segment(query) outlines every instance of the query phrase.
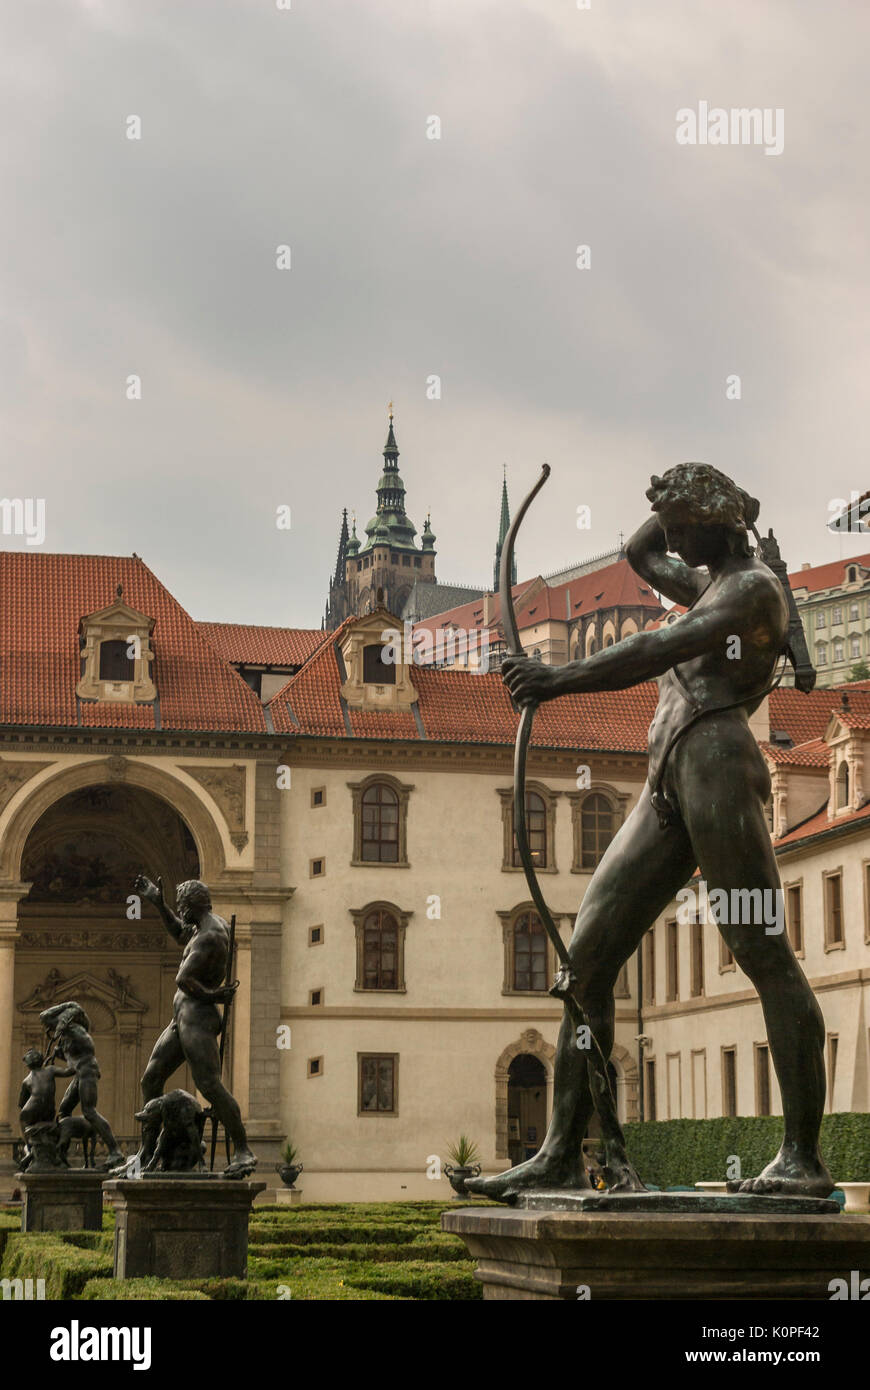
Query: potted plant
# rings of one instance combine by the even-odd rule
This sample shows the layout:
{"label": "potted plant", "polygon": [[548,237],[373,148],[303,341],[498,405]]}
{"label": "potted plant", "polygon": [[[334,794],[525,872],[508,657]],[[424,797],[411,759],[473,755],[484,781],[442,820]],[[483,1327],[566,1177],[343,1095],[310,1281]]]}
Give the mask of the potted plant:
{"label": "potted plant", "polygon": [[455,1143],[448,1144],[447,1149],[448,1159],[452,1161],[444,1164],[443,1170],[458,1197],[466,1195],[465,1183],[468,1178],[478,1176],[481,1170],[479,1159],[479,1151],[475,1142],[462,1133]]}
{"label": "potted plant", "polygon": [[282,1162],[274,1166],[286,1187],[293,1189],[297,1177],[303,1170],[303,1164],[296,1162],[298,1150],[288,1137],[281,1151]]}

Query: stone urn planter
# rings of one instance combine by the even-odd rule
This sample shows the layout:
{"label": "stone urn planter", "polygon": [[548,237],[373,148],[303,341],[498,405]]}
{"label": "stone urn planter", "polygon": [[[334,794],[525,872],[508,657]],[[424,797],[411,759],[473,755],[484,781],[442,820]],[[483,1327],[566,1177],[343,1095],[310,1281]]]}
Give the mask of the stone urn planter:
{"label": "stone urn planter", "polygon": [[285,1186],[292,1189],[299,1174],[303,1171],[304,1165],[300,1163],[282,1163],[275,1165],[275,1170],[279,1175]]}
{"label": "stone urn planter", "polygon": [[460,1199],[466,1195],[465,1183],[467,1179],[479,1176],[482,1167],[479,1163],[471,1165],[453,1165],[446,1163],[443,1168],[443,1172],[447,1176],[456,1196]]}
{"label": "stone urn planter", "polygon": [[870,1181],[859,1182],[855,1181],[839,1182],[835,1186],[845,1194],[845,1212],[866,1211],[870,1205]]}

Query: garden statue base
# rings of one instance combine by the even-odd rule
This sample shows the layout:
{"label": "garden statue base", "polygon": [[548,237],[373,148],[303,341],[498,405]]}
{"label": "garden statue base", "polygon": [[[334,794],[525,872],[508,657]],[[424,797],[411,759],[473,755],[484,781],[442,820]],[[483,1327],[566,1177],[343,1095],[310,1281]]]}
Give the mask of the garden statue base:
{"label": "garden statue base", "polygon": [[248,1222],[253,1199],[265,1189],[266,1183],[246,1180],[228,1180],[218,1176],[183,1174],[177,1176],[161,1172],[134,1179],[109,1180],[103,1187],[115,1210],[114,1277],[119,1279],[153,1276],[170,1279],[213,1277],[247,1277]]}
{"label": "garden statue base", "polygon": [[47,1172],[27,1172],[16,1174],[16,1181],[25,1189],[20,1229],[25,1232],[86,1230],[100,1230],[102,1226],[103,1202],[102,1189],[106,1174],[94,1170],[60,1168]]}
{"label": "garden statue base", "polygon": [[277,1190],[275,1200],[277,1204],[284,1205],[295,1205],[301,1203],[303,1199],[303,1193],[302,1189],[282,1187]]}
{"label": "garden statue base", "polygon": [[836,1203],[818,1199],[681,1193],[607,1194],[552,1192],[526,1194],[522,1204],[512,1208],[478,1207],[444,1212],[441,1222],[443,1230],[460,1235],[477,1263],[476,1276],[483,1285],[484,1299],[543,1300],[638,1300],[829,1299],[854,1270],[870,1277],[870,1216],[842,1214]]}

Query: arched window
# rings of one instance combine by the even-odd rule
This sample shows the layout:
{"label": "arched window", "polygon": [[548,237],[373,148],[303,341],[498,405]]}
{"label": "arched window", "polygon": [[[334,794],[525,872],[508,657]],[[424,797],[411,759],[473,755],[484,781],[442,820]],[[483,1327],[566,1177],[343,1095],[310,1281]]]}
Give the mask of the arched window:
{"label": "arched window", "polygon": [[133,659],[128,655],[128,641],[122,640],[105,640],[100,644],[99,665],[99,679],[114,682],[132,682],[135,677],[135,667]]}
{"label": "arched window", "polygon": [[[547,812],[544,800],[537,792],[526,791],[526,819],[528,840],[533,862],[536,868],[547,868]],[[515,833],[514,832],[513,849],[513,867],[521,867],[521,861]]]}
{"label": "arched window", "polygon": [[614,639],[609,633],[604,640],[604,647],[607,648],[614,644]]}
{"label": "arched window", "polygon": [[613,807],[608,799],[600,793],[592,793],[583,800],[581,812],[581,868],[586,871],[596,868],[613,838],[617,828],[617,818]]}
{"label": "arched window", "polygon": [[849,771],[847,762],[844,760],[840,762],[837,773],[836,786],[836,799],[837,809],[843,809],[849,806]]}
{"label": "arched window", "polygon": [[374,783],[366,788],[361,797],[362,824],[361,847],[361,859],[365,862],[397,863],[399,859],[399,798],[394,789],[385,783]]}
{"label": "arched window", "polygon": [[535,912],[527,911],[517,917],[513,925],[513,989],[520,991],[536,991],[545,992],[547,988],[547,951],[548,939],[540,919]]}
{"label": "arched window", "polygon": [[363,923],[362,964],[361,980],[358,987],[373,990],[391,990],[399,988],[399,930],[397,921],[391,913],[378,909],[368,914]]}

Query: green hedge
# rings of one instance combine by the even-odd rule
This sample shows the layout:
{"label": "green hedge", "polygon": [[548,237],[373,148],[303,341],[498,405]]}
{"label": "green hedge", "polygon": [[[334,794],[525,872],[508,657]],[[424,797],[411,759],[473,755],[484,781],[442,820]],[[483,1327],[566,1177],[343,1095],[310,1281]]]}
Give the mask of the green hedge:
{"label": "green hedge", "polygon": [[[782,1138],[783,1122],[781,1115],[758,1117],[727,1117],[705,1120],[684,1119],[626,1124],[625,1131],[628,1152],[642,1179],[660,1187],[692,1186],[699,1181],[723,1181],[728,1175],[726,1171],[729,1158],[738,1156],[742,1177],[756,1176],[775,1156]],[[836,1182],[870,1180],[870,1113],[843,1112],[823,1116],[821,1132],[821,1152]]]}
{"label": "green hedge", "polygon": [[17,1233],[8,1235],[0,1269],[0,1277],[44,1279],[46,1299],[61,1300],[77,1297],[89,1281],[100,1276],[111,1276],[113,1263],[111,1255],[100,1251],[79,1248],[63,1239],[59,1233]]}
{"label": "green hedge", "polygon": [[187,1289],[173,1282],[150,1277],[125,1280],[110,1278],[91,1279],[85,1285],[79,1296],[83,1301],[210,1301],[207,1294],[195,1289]]}

